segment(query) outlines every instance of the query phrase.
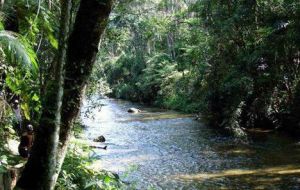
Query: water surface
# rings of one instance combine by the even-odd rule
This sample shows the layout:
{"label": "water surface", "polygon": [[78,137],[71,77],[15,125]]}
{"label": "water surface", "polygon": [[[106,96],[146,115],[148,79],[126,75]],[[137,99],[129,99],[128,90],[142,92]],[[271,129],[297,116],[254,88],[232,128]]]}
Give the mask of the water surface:
{"label": "water surface", "polygon": [[[136,189],[253,189],[300,189],[300,143],[287,137],[279,137],[275,134],[268,135],[260,134],[249,137],[248,141],[243,143],[234,138],[194,120],[190,115],[143,106],[125,101],[110,99],[100,100],[105,104],[100,111],[96,109],[92,110],[94,118],[86,118],[82,116],[84,124],[88,126],[86,137],[91,141],[99,135],[104,135],[107,140],[106,143],[92,143],[98,146],[108,145],[108,150],[94,149],[99,159],[95,164],[96,168],[112,171],[119,174],[123,180],[135,184]],[[137,114],[126,113],[129,107],[137,107],[143,111]]]}

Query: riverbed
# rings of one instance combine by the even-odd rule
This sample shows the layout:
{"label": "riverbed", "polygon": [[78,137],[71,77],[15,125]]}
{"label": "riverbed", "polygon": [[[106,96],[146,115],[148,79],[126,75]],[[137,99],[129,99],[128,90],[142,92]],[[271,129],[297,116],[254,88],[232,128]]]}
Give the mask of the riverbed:
{"label": "riverbed", "polygon": [[[111,99],[102,99],[103,106],[90,110],[89,118],[82,114],[83,123],[89,127],[85,130],[85,135],[92,145],[107,146],[107,150],[93,149],[98,160],[93,166],[100,170],[106,170],[114,172],[120,175],[122,180],[128,182],[137,189],[238,189],[285,189],[300,189],[300,144],[295,140],[283,135],[260,133],[253,135],[242,141],[221,131],[207,126],[203,123],[195,120],[191,115],[150,107],[121,100]],[[105,135],[106,143],[95,143],[91,141],[100,135]],[[126,112],[131,107],[142,109],[141,113],[133,114]],[[83,113],[89,104],[85,103],[83,107]]]}

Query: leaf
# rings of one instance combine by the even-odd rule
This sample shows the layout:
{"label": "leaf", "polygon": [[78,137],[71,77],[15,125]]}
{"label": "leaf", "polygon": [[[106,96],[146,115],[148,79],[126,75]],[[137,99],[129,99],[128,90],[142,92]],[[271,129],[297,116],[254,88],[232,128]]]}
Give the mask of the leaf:
{"label": "leaf", "polygon": [[6,155],[4,155],[0,157],[0,163],[3,164],[7,165],[8,164],[7,160],[8,160]]}
{"label": "leaf", "polygon": [[33,49],[30,45],[26,40],[26,39],[19,36],[15,33],[7,31],[0,31],[0,47],[3,51],[5,55],[6,61],[9,65],[16,67],[17,66],[25,70],[30,70],[30,73],[37,75],[38,73],[38,67],[36,55]]}
{"label": "leaf", "polygon": [[104,182],[108,184],[109,183],[113,180],[108,176],[105,176],[104,181]]}
{"label": "leaf", "polygon": [[30,109],[28,104],[27,103],[23,103],[22,105],[21,103],[21,108],[23,111],[26,119],[29,120],[30,120]]}
{"label": "leaf", "polygon": [[91,187],[97,185],[97,181],[92,181],[88,183],[87,183],[84,188],[86,189]]}
{"label": "leaf", "polygon": [[18,91],[18,86],[15,78],[13,77],[10,76],[12,75],[7,75],[6,79],[5,83],[6,81],[6,84],[14,93],[19,94],[18,92],[19,90]]}
{"label": "leaf", "polygon": [[36,94],[34,94],[32,98],[32,100],[38,102],[40,99],[38,95]]}
{"label": "leaf", "polygon": [[50,35],[48,35],[48,39],[49,39],[51,45],[56,49],[58,49],[58,43],[57,38],[56,40],[52,34]]}
{"label": "leaf", "polygon": [[4,30],[4,26],[0,21],[0,30]]}

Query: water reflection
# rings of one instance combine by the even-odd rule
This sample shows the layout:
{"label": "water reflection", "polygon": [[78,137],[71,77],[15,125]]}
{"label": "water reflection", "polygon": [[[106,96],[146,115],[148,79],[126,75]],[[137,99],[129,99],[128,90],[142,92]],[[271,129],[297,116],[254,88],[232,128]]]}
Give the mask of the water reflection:
{"label": "water reflection", "polygon": [[[153,108],[118,100],[106,99],[101,112],[94,110],[94,119],[83,118],[84,123],[89,127],[86,132],[86,136],[90,141],[100,135],[104,135],[107,140],[108,150],[94,150],[100,159],[93,166],[97,168],[109,170],[122,175],[135,168],[132,172],[125,176],[124,180],[136,183],[138,189],[146,189],[150,187],[157,189],[299,189],[300,159],[300,147],[293,141],[286,137],[279,137],[275,134],[253,136],[248,143],[242,143],[231,137],[223,134],[196,121],[189,115]],[[143,111],[138,114],[128,114],[127,109],[135,106]]]}

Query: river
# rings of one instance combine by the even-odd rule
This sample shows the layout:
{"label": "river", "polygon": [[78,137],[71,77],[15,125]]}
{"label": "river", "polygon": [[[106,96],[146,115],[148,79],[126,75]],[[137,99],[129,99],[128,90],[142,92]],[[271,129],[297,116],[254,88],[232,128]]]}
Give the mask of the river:
{"label": "river", "polygon": [[[259,133],[248,138],[247,142],[242,142],[234,138],[193,119],[190,115],[155,108],[120,100],[110,99],[102,99],[103,106],[101,110],[97,109],[90,110],[93,117],[86,118],[82,113],[82,120],[88,127],[85,133],[86,137],[90,142],[99,135],[105,135],[106,143],[93,143],[99,146],[108,145],[108,150],[94,149],[99,160],[94,163],[96,168],[111,171],[120,175],[121,179],[132,184],[138,189],[221,189],[285,189],[300,189],[300,144],[288,137],[281,135]],[[139,108],[143,112],[136,114],[126,113],[129,107]],[[88,106],[86,102],[83,111]]]}

